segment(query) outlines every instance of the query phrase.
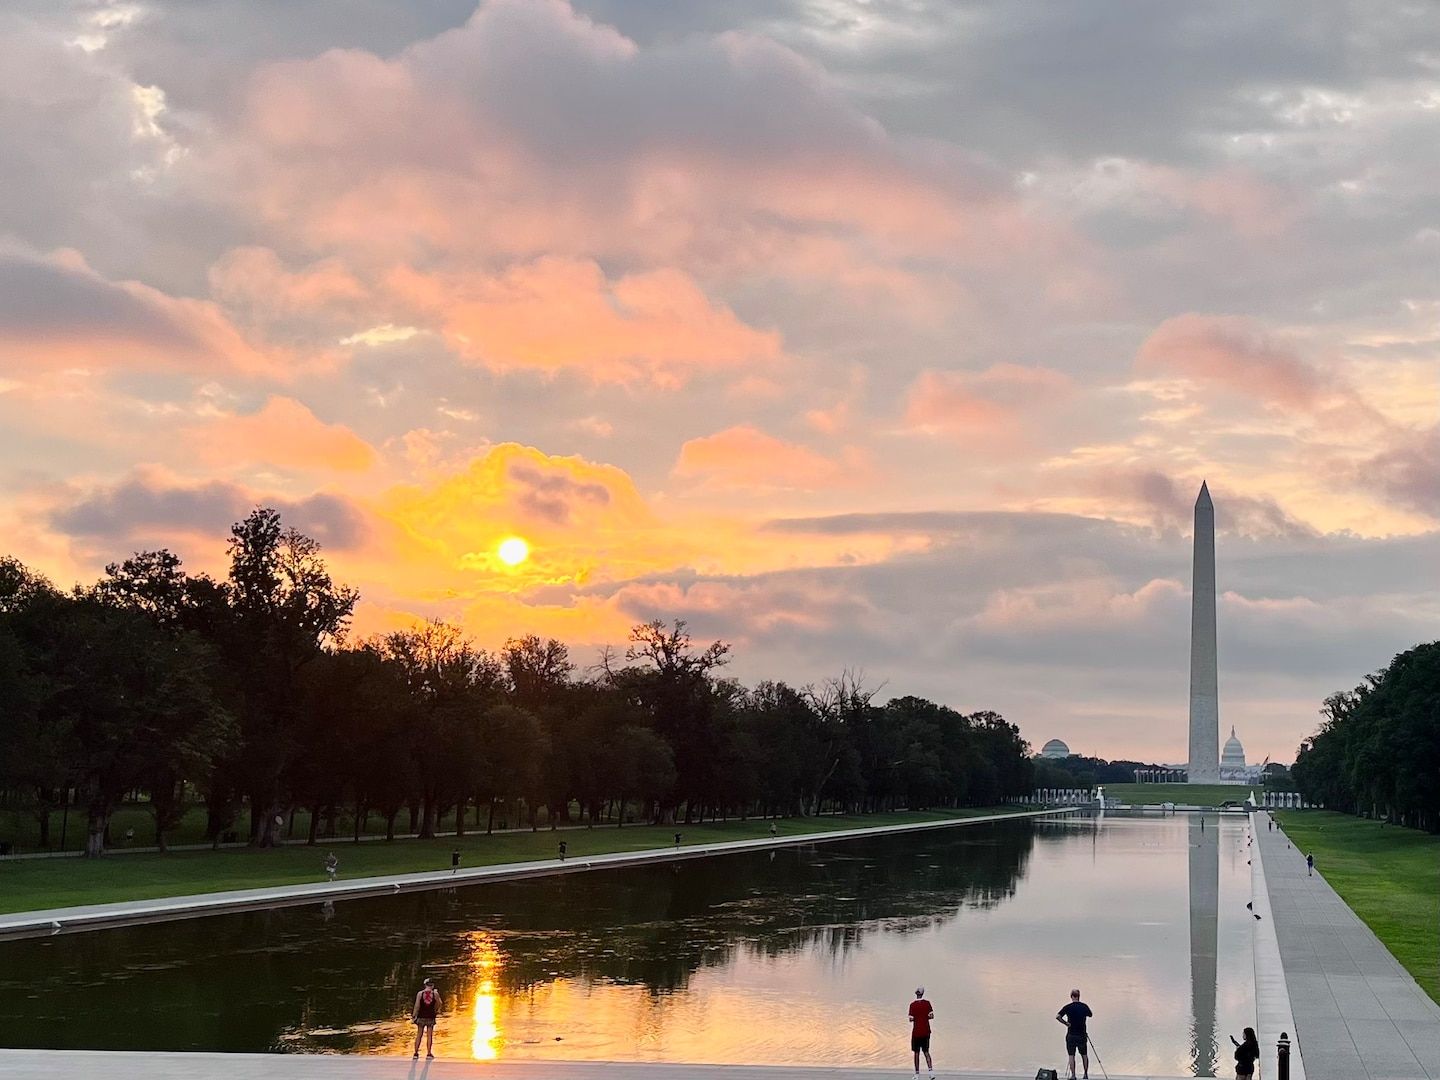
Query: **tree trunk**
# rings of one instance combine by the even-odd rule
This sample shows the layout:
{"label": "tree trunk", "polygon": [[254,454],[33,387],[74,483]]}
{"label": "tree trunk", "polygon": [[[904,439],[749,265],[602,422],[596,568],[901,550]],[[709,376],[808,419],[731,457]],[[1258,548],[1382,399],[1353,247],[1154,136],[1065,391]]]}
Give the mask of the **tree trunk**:
{"label": "tree trunk", "polygon": [[493,834],[494,829],[495,807],[495,800],[492,796],[489,800],[489,810],[486,831],[487,835]]}
{"label": "tree trunk", "polygon": [[320,809],[317,805],[310,808],[306,846],[315,846],[317,841],[318,829],[320,818]]}
{"label": "tree trunk", "polygon": [[465,837],[465,818],[468,807],[468,799],[462,799],[457,800],[456,809],[456,822],[455,833],[456,837]]}
{"label": "tree trunk", "polygon": [[104,854],[105,846],[105,836],[109,822],[109,814],[92,808],[87,817],[87,834],[85,848],[85,857],[90,858],[98,857]]}
{"label": "tree trunk", "polygon": [[395,822],[400,810],[398,808],[386,814],[386,841],[393,841],[395,837]]}

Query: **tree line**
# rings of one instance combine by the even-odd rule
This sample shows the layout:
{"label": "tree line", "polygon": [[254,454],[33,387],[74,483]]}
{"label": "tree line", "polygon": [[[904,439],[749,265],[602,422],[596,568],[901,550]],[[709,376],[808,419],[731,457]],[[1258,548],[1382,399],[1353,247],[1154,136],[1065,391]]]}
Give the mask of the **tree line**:
{"label": "tree line", "polygon": [[723,676],[730,645],[694,643],[683,621],[639,623],[623,651],[606,650],[595,667],[581,672],[563,643],[530,635],[510,639],[498,652],[479,648],[456,625],[435,621],[352,644],[346,634],[359,593],[333,580],[315,540],[285,526],[274,510],[258,509],[230,529],[226,577],[189,573],[169,550],[145,551],[108,566],[98,583],[63,591],[13,558],[0,560],[0,799],[32,812],[48,848],[53,813],[72,804],[86,817],[86,854],[103,853],[111,814],[128,798],[144,797],[160,848],[196,799],[204,806],[207,838],[214,843],[242,827],[254,846],[274,845],[294,810],[309,810],[309,841],[348,817],[357,838],[373,817],[393,839],[403,814],[405,830],[430,838],[452,814],[456,833],[494,829],[497,820],[561,822],[693,821],[717,817],[984,805],[1031,790],[1034,768],[1017,729],[993,711],[965,714],[913,696],[876,704],[874,691],[849,672],[806,688],[766,681],[750,688]]}
{"label": "tree line", "polygon": [[1352,814],[1374,817],[1434,832],[1440,831],[1440,642],[1430,642],[1398,654],[1385,669],[1369,676],[1357,687],[1328,696],[1321,710],[1322,721],[1317,733],[1301,745],[1292,774],[1297,787],[1307,801]]}

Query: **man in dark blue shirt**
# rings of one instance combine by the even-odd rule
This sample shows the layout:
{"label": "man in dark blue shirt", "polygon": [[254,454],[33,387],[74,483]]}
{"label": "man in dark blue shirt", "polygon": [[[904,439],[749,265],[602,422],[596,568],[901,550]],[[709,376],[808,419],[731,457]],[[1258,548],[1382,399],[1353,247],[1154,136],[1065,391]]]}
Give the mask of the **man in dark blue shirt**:
{"label": "man in dark blue shirt", "polygon": [[1093,1014],[1090,1008],[1080,1000],[1080,990],[1072,989],[1070,996],[1070,1002],[1061,1008],[1055,1018],[1067,1028],[1066,1039],[1066,1051],[1068,1056],[1069,1076],[1072,1080],[1076,1080],[1075,1059],[1077,1052],[1080,1056],[1083,1068],[1083,1077],[1088,1080],[1088,1046],[1087,1021]]}

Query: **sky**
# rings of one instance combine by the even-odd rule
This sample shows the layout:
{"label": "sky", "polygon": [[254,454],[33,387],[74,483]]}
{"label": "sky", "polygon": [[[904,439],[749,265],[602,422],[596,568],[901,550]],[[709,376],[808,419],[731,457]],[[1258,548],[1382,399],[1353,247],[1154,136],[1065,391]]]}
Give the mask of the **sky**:
{"label": "sky", "polygon": [[[1064,0],[351,0],[8,0],[0,20],[0,548],[68,586],[135,550],[169,546],[195,571],[224,572],[226,528],[258,504],[319,539],[337,577],[361,589],[353,634],[363,637],[436,616],[457,621],[487,647],[527,632],[564,638],[583,668],[639,620],[685,618],[697,638],[733,642],[735,678],[812,683],[851,669],[879,692],[1003,712],[1036,747],[1054,736],[1096,755],[1181,762],[1187,749],[1190,507],[1203,478],[1217,509],[1221,728],[1236,727],[1252,759],[1291,760],[1326,694],[1353,685],[1440,626],[1440,21],[1423,2]],[[512,535],[530,543],[530,558],[509,567],[497,550]]]}

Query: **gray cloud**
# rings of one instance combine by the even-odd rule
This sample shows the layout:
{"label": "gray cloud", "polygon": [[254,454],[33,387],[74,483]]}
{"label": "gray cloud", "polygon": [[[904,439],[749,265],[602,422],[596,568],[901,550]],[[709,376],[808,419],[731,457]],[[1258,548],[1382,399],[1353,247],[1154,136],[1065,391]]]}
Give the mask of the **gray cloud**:
{"label": "gray cloud", "polygon": [[516,464],[510,468],[509,475],[522,489],[516,500],[523,509],[545,520],[561,525],[570,521],[573,505],[578,502],[605,506],[610,500],[610,493],[603,485],[578,481],[559,473],[549,473],[528,464]]}
{"label": "gray cloud", "polygon": [[172,484],[141,475],[91,491],[50,512],[50,524],[62,533],[91,542],[103,541],[113,545],[159,546],[176,533],[223,539],[231,525],[262,504],[277,509],[286,523],[319,540],[326,547],[341,550],[356,547],[368,530],[359,508],[342,497],[321,493],[297,500],[258,497],[237,485],[219,480],[193,485]]}

